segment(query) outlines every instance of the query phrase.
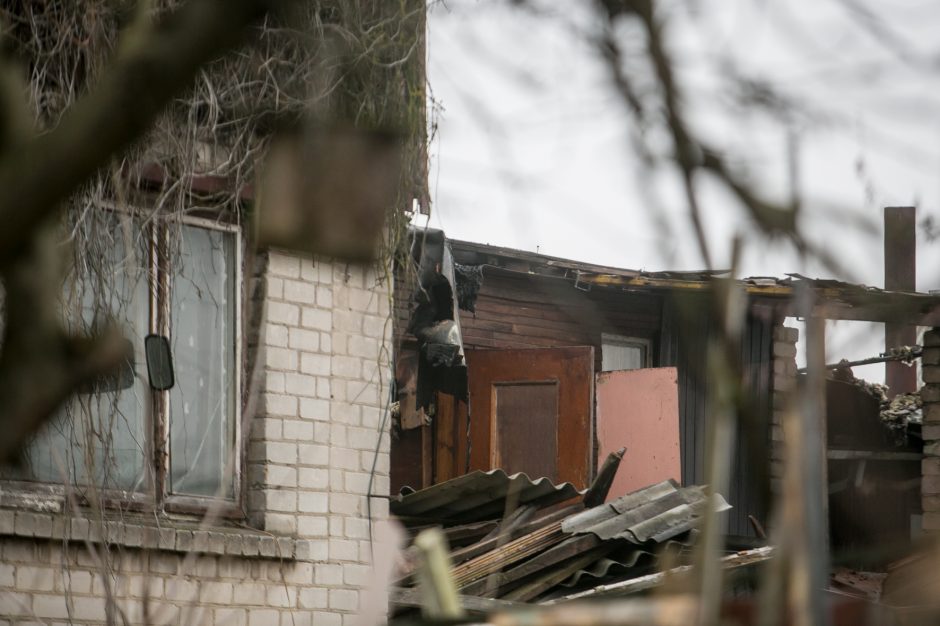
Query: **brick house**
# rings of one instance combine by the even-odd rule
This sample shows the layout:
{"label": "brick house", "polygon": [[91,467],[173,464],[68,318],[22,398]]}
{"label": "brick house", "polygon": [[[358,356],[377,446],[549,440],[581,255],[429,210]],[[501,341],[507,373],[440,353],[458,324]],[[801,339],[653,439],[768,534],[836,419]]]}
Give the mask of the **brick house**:
{"label": "brick house", "polygon": [[[281,116],[296,124],[315,95],[324,122],[327,108],[310,81],[315,69],[326,71],[319,53],[364,59],[341,88],[331,82],[331,107],[345,132],[343,113],[351,109],[363,128],[394,129],[401,140],[400,205],[427,208],[424,47],[425,3],[362,2],[297,3],[306,22],[282,24],[272,11],[243,49],[204,69],[191,93],[175,100],[145,142],[93,184],[75,203],[89,220],[83,243],[94,242],[95,268],[77,268],[79,284],[98,285],[94,299],[66,292],[67,311],[90,326],[103,302],[122,326],[134,349],[134,367],[92,390],[82,389],[32,442],[19,467],[0,472],[0,624],[128,624],[337,625],[354,623],[365,605],[381,616],[387,608],[384,591],[369,591],[376,525],[388,517],[391,293],[383,263],[365,265],[274,247],[256,251],[245,207],[253,201],[254,168]],[[14,4],[2,9],[8,46],[25,62],[40,124],[55,125],[64,108],[94,88],[99,64],[106,69],[129,17],[124,2],[86,7],[84,3]],[[176,379],[164,389],[151,380],[146,343],[151,335],[167,338]],[[357,48],[318,44],[315,35],[340,26],[363,35],[354,41],[382,63]],[[331,220],[350,208],[345,202],[324,203]],[[368,241],[358,221],[346,239]],[[52,70],[64,67],[71,79],[57,82]],[[167,8],[172,3],[155,3],[154,15]]]}
{"label": "brick house", "polygon": [[[245,436],[242,484],[229,481],[234,489],[243,488],[248,520],[226,521],[224,514],[206,518],[188,515],[168,501],[162,515],[95,507],[73,510],[65,494],[4,483],[0,496],[0,611],[7,623],[120,623],[125,617],[129,623],[304,624],[350,624],[363,602],[371,562],[370,524],[387,518],[387,498],[369,498],[367,493],[388,494],[388,428],[383,416],[388,393],[389,289],[371,269],[272,249],[263,265],[265,319],[259,331],[257,357],[263,380],[261,402]],[[384,598],[367,598],[384,606]]]}

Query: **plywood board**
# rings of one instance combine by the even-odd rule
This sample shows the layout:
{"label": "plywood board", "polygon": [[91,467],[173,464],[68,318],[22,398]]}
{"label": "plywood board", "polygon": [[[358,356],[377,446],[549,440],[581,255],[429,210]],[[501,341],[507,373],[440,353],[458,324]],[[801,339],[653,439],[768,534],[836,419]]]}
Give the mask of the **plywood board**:
{"label": "plywood board", "polygon": [[626,452],[609,493],[608,501],[641,488],[670,478],[681,481],[681,469],[677,368],[666,367],[598,373],[596,379],[596,408],[599,451],[598,459],[603,460],[610,453],[625,447]]}

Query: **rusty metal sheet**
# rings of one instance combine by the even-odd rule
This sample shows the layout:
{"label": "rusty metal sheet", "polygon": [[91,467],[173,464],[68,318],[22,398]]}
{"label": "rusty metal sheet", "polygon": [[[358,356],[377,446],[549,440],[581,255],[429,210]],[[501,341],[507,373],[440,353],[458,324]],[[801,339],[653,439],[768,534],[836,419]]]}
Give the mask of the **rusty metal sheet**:
{"label": "rusty metal sheet", "polygon": [[[695,528],[706,511],[707,497],[703,486],[679,487],[675,480],[667,480],[623,496],[611,502],[568,518],[562,524],[562,531],[571,534],[593,534],[602,540],[623,539],[636,543],[643,543],[649,541],[661,542]],[[732,508],[719,494],[716,513]]]}
{"label": "rusty metal sheet", "polygon": [[574,498],[585,493],[569,483],[556,484],[547,478],[531,478],[524,473],[508,474],[500,468],[488,471],[475,471],[418,491],[404,489],[401,495],[391,498],[390,509],[393,514],[406,517],[421,517],[444,521],[473,521],[504,514],[507,500],[514,501],[516,506],[536,502],[542,507]]}

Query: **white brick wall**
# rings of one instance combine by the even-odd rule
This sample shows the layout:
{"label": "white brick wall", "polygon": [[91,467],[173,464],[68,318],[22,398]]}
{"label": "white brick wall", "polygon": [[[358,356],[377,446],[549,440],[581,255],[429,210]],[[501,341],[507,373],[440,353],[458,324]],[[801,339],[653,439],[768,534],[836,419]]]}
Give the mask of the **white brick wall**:
{"label": "white brick wall", "polygon": [[[379,430],[389,389],[391,328],[388,285],[376,283],[375,272],[343,263],[307,259],[287,252],[271,252],[265,276],[267,297],[258,355],[264,388],[249,434],[246,503],[252,524],[267,532],[296,538],[295,560],[146,551],[115,546],[109,550],[113,575],[103,577],[97,559],[80,543],[0,536],[0,625],[49,621],[97,624],[106,621],[106,579],[128,623],[206,623],[251,626],[348,625],[357,613],[370,567],[368,492],[373,464],[372,493],[389,494],[389,432]],[[388,517],[387,499],[372,499],[373,520]],[[368,601],[385,604],[387,599],[368,596]]]}
{"label": "white brick wall", "polygon": [[781,488],[780,482],[783,477],[783,466],[785,459],[785,449],[783,431],[783,422],[792,394],[796,387],[796,346],[799,336],[798,329],[784,326],[781,322],[773,327],[773,408],[770,437],[772,491],[777,494]]}

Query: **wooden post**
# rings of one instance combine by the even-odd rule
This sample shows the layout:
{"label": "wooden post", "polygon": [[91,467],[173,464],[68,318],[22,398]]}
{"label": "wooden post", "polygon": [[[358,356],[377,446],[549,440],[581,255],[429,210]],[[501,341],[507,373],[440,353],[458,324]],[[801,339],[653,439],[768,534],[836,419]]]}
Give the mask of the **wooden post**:
{"label": "wooden post", "polygon": [[802,512],[805,556],[805,588],[795,593],[806,593],[809,621],[795,620],[799,624],[825,624],[824,598],[822,591],[828,584],[830,564],[828,493],[826,389],[825,358],[826,320],[809,316],[806,320],[806,344],[808,372],[801,396],[800,416],[802,440],[799,444],[802,448],[803,495]]}
{"label": "wooden post", "polygon": [[[826,623],[824,590],[828,584],[829,569],[827,448],[826,429],[825,339],[826,319],[811,316],[817,302],[814,288],[802,284],[796,288],[796,305],[805,317],[807,374],[801,382],[798,395],[789,402],[783,422],[783,431],[786,448],[782,497],[776,516],[779,521],[774,531],[776,545],[788,557],[781,562],[783,569],[769,569],[767,575],[778,579],[778,584],[764,586],[760,624],[778,623],[782,612],[781,601],[785,596],[791,623],[801,626]],[[777,589],[786,589],[781,594]]]}
{"label": "wooden post", "polygon": [[418,553],[420,565],[417,571],[420,590],[423,601],[422,612],[425,618],[434,619],[460,619],[464,614],[452,572],[452,566],[443,532],[437,526],[424,530],[413,540]]}
{"label": "wooden post", "polygon": [[[886,290],[916,292],[916,208],[912,206],[884,208],[884,286]],[[886,367],[886,383],[889,397],[893,397],[899,393],[911,393],[917,390],[917,369],[900,362],[887,362]],[[885,351],[898,347],[915,345],[917,339],[917,326],[893,323],[885,323]]]}

